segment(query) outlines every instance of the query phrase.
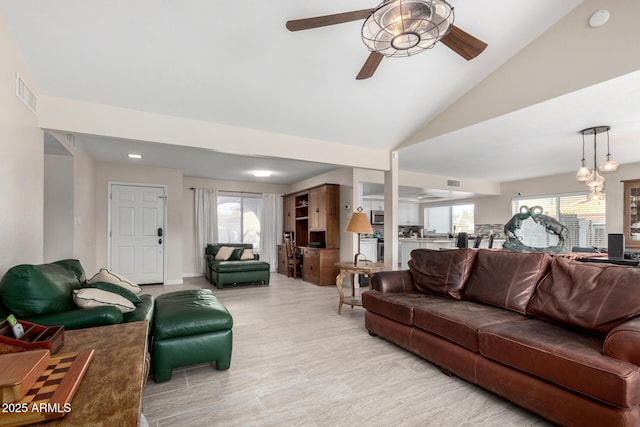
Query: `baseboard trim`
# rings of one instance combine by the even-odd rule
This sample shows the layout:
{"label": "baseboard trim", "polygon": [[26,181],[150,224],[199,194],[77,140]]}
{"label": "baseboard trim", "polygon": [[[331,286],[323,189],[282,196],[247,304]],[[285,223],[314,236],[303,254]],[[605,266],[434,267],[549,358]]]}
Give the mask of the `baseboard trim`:
{"label": "baseboard trim", "polygon": [[202,273],[183,273],[182,277],[185,278],[199,277],[203,277],[205,275]]}

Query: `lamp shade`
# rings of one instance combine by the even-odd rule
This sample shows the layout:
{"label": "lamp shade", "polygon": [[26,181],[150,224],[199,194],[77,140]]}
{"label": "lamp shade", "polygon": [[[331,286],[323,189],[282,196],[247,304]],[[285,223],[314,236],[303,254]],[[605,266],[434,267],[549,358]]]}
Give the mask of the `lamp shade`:
{"label": "lamp shade", "polygon": [[368,217],[366,213],[361,211],[358,211],[353,213],[344,231],[346,232],[361,233],[374,233],[372,228]]}

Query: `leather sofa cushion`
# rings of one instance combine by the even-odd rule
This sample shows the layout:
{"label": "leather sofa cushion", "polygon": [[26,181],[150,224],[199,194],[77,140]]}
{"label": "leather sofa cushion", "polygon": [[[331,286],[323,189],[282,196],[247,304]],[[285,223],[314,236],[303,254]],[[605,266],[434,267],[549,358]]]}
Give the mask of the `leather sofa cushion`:
{"label": "leather sofa cushion", "polygon": [[225,307],[209,289],[200,289],[171,292],[158,296],[155,301],[154,330],[153,336],[155,340],[159,340],[176,337],[190,336],[223,330],[231,329],[233,324],[232,317]]}
{"label": "leather sofa cushion", "polygon": [[461,291],[468,278],[476,256],[476,251],[469,249],[442,250],[442,251],[426,249],[416,249],[411,252],[411,258],[408,265],[412,275],[415,287],[423,291],[432,292],[443,295],[448,295],[456,299],[461,299]]}
{"label": "leather sofa cushion", "polygon": [[247,260],[245,261],[214,261],[211,265],[212,270],[219,272],[217,273],[228,272],[241,272],[256,271],[269,270],[270,266],[269,263],[263,261]]}
{"label": "leather sofa cushion", "polygon": [[0,296],[6,309],[18,317],[22,317],[54,313],[76,309],[72,296],[72,291],[79,288],[83,282],[85,277],[83,269],[77,260],[65,260],[52,263],[39,265],[23,264],[15,266],[9,269],[0,282]]}
{"label": "leather sofa cushion", "polygon": [[470,299],[505,308],[524,314],[537,285],[548,272],[551,262],[551,257],[545,253],[526,253],[507,251],[496,251],[479,249],[471,275],[463,291],[463,299]]}
{"label": "leather sofa cushion", "polygon": [[443,298],[452,302],[451,298],[428,294],[418,293],[383,293],[376,291],[365,291],[362,295],[362,299],[363,307],[370,311],[408,326],[412,326],[414,322],[414,309],[424,304],[431,304],[440,302]]}
{"label": "leather sofa cushion", "polygon": [[136,309],[132,312],[123,314],[123,321],[129,323],[127,322],[141,321],[145,320],[149,321],[150,326],[152,323],[155,301],[152,295],[147,294],[143,294],[139,296],[141,302],[136,305]]}
{"label": "leather sofa cushion", "polygon": [[585,263],[557,257],[553,262],[550,274],[540,284],[528,308],[528,313],[537,317],[580,328],[600,334],[606,334],[618,325],[640,314],[640,269],[636,268],[605,264]]}
{"label": "leather sofa cushion", "polygon": [[447,300],[414,308],[414,325],[420,328],[448,339],[474,352],[478,353],[478,329],[499,323],[519,321],[526,319],[523,315],[494,307],[469,301],[458,301]]}
{"label": "leather sofa cushion", "polygon": [[225,246],[227,247],[252,249],[254,244],[248,243],[218,243],[212,244],[214,243],[208,243],[205,249],[205,255],[211,255],[215,257],[220,249]]}
{"label": "leather sofa cushion", "polygon": [[603,342],[600,338],[535,319],[528,319],[520,322],[497,324],[479,330],[480,353],[485,357],[523,371],[604,402],[621,407],[631,407],[640,404],[640,368],[633,364],[606,356],[601,353]]}

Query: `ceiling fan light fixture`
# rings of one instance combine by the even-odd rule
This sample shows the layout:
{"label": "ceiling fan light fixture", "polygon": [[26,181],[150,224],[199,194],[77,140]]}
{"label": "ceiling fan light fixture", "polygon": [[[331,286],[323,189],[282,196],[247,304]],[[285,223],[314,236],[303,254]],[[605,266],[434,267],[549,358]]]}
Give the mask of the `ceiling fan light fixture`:
{"label": "ceiling fan light fixture", "polygon": [[370,51],[379,53],[387,57],[401,57],[410,56],[431,48],[441,39],[448,34],[454,19],[453,7],[444,0],[388,0],[379,5],[364,22],[362,29],[362,40]]}

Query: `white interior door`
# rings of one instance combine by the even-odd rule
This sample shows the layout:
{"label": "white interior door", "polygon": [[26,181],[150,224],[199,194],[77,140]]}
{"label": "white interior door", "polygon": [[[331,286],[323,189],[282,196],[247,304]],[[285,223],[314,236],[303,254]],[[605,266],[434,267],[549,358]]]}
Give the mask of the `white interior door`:
{"label": "white interior door", "polygon": [[110,216],[111,220],[110,239],[110,269],[125,276],[132,281],[140,284],[163,283],[164,279],[164,222],[165,188],[160,187],[112,184],[110,193],[111,201]]}

